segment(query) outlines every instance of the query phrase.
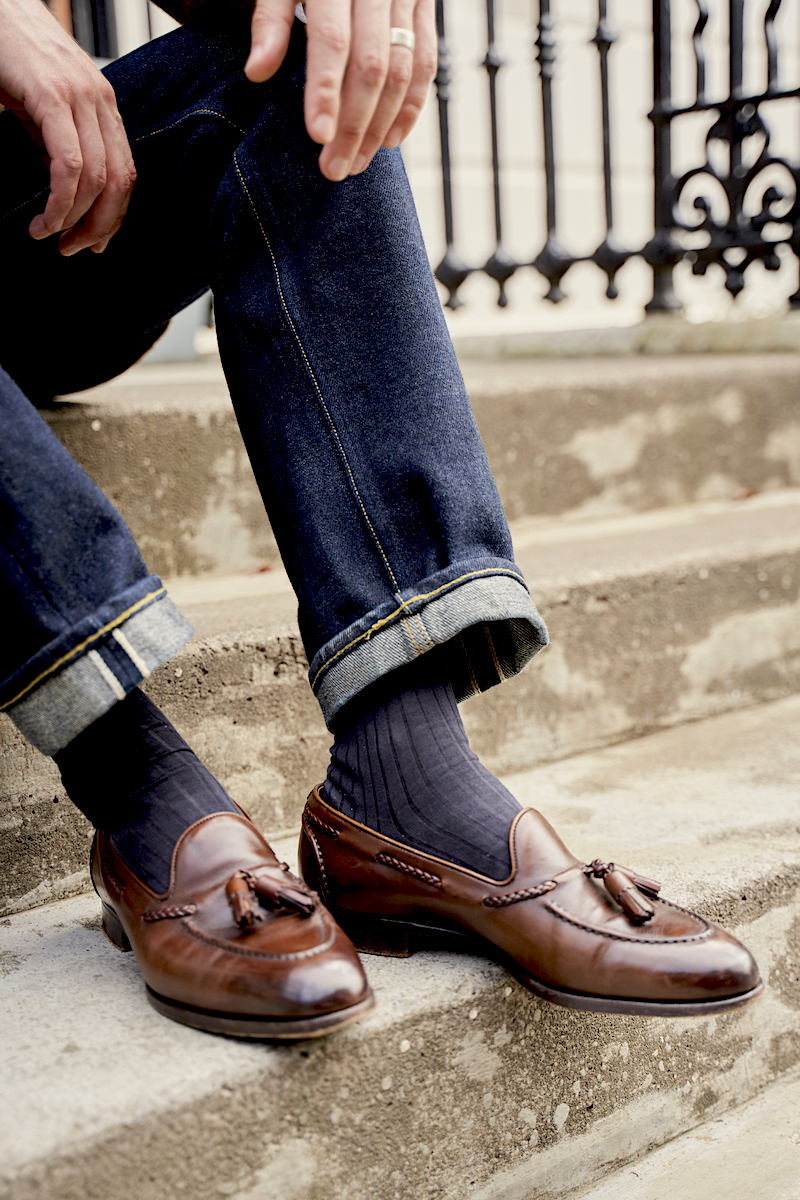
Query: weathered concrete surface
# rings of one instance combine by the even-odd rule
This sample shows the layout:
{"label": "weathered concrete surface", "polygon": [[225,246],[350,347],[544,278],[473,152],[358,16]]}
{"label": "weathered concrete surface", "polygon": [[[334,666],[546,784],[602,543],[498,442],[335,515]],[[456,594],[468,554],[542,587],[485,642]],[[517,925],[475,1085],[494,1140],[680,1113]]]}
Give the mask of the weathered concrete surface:
{"label": "weathered concrete surface", "polygon": [[152,572],[166,576],[257,570],[262,564],[280,559],[238,428],[220,366],[182,365],[175,368],[165,366],[137,367],[109,384],[78,395],[79,403],[65,403],[43,413],[61,441],[118,508],[127,521]]}
{"label": "weathered concrete surface", "polygon": [[581,1189],[575,1200],[642,1200],[761,1200],[800,1200],[800,1076],[794,1074],[789,1079],[771,1085],[765,1093],[736,1111],[710,1121],[672,1141],[587,1191]]}
{"label": "weathered concrete surface", "polygon": [[[464,706],[465,721],[473,747],[495,773],[509,772],[696,718],[800,691],[800,502],[788,492],[733,505],[709,505],[595,522],[544,522],[515,527],[517,555],[549,625],[554,643],[521,675]],[[306,791],[324,775],[330,739],[306,683],[306,662],[296,628],[289,619],[294,598],[281,571],[243,580],[245,596],[237,595],[239,580],[177,584],[174,595],[197,628],[199,636],[154,676],[147,689],[233,795],[271,835],[296,826]],[[0,862],[4,911],[18,910],[85,885],[86,825],[54,785],[53,767],[24,746],[8,720],[0,721],[3,826],[0,830]]]}
{"label": "weathered concrete surface", "polygon": [[[800,485],[800,355],[688,355],[683,357],[579,361],[512,361],[464,363],[467,386],[509,519],[564,513],[607,514],[713,500],[731,500],[740,495]],[[153,571],[168,576],[249,571],[278,557],[218,365],[179,367],[137,367],[110,384],[72,398],[76,401],[46,414],[58,436],[123,512]]]}
{"label": "weathered concrete surface", "polygon": [[539,514],[640,511],[669,505],[723,499],[800,483],[800,366],[798,356],[697,356],[677,358],[631,359],[568,362],[523,360],[464,364],[472,403],[506,511],[511,520]]}
{"label": "weathered concrete surface", "polygon": [[526,801],[534,797],[580,856],[616,858],[664,880],[667,896],[723,919],[751,945],[770,988],[752,1007],[714,1020],[610,1018],[567,1012],[535,1000],[497,967],[478,959],[428,953],[404,960],[364,959],[380,1004],[368,1020],[321,1043],[279,1049],[238,1044],[174,1026],[148,1008],[131,956],[122,956],[100,936],[95,898],[82,896],[12,917],[0,926],[6,974],[0,1156],[4,1168],[3,1200],[219,1200],[463,1200],[558,1200],[691,1127],[721,1116],[800,1064],[800,831],[797,810],[800,698],[754,708],[547,766],[508,781]]}

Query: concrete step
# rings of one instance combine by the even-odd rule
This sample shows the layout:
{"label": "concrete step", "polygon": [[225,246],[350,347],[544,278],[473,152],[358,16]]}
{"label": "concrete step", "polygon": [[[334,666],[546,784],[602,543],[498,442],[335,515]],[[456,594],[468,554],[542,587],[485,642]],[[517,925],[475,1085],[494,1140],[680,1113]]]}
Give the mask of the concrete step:
{"label": "concrete step", "polygon": [[[717,1018],[667,1020],[600,1016],[558,1009],[534,998],[498,967],[482,959],[424,952],[404,961],[364,956],[379,1004],[367,1020],[319,1043],[277,1048],[236,1043],[171,1024],[148,1007],[135,965],[100,936],[97,899],[80,895],[0,922],[5,1005],[0,1144],[1,1200],[220,1200],[534,1200],[562,1200],[690,1128],[705,1127],[797,1068],[800,1058],[800,831],[797,808],[800,698],[793,697],[536,768],[506,780],[524,802],[535,801],[581,858],[615,858],[663,881],[667,896],[719,920],[743,937],[758,958],[768,989],[758,1004]],[[275,846],[282,856],[292,852],[293,842]]]}
{"label": "concrete step", "polygon": [[[468,389],[505,508],[511,520],[565,513],[589,515],[637,512],[671,505],[733,498],[800,484],[800,355],[697,354],[662,358],[464,361]],[[138,366],[110,384],[75,396],[46,414],[57,435],[119,507],[134,532],[153,571],[168,576],[250,571],[279,559],[237,427],[219,363],[211,364]]]}
{"label": "concrete step", "polygon": [[716,1118],[683,1135],[611,1176],[596,1187],[579,1191],[574,1200],[647,1200],[798,1200],[800,1196],[800,1076],[793,1074],[790,1078],[770,1086],[764,1094],[723,1118]]}
{"label": "concrete step", "polygon": [[[800,493],[788,489],[737,503],[687,506],[600,521],[557,519],[514,524],[517,556],[550,627],[554,643],[520,676],[466,704],[463,714],[474,749],[495,773],[509,772],[672,725],[800,691]],[[296,828],[305,794],[324,774],[330,740],[306,681],[307,665],[292,614],[294,598],[284,573],[279,569],[255,576],[176,582],[172,594],[196,626],[198,636],[153,677],[147,688],[235,798],[272,837]],[[88,826],[63,796],[54,765],[27,746],[5,717],[0,722],[3,809],[0,829],[1,911],[16,911],[84,888]]]}

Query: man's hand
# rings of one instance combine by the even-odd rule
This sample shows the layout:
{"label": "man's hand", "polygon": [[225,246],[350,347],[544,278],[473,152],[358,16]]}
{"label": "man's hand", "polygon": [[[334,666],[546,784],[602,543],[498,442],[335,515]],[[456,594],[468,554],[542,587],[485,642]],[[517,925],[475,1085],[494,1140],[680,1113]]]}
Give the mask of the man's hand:
{"label": "man's hand", "polygon": [[127,208],[136,177],[132,156],[112,87],[76,42],[63,30],[39,0],[0,0],[0,101],[23,122],[41,150],[50,170],[50,194],[43,212],[32,220],[28,233],[38,240],[59,232],[59,251],[66,256],[87,248],[100,254],[119,228]]}
{"label": "man's hand", "polygon": [[[395,147],[409,134],[425,102],[438,63],[434,0],[306,0],[308,55],[305,100],[305,119],[310,138],[324,146],[320,159],[321,170],[327,178],[336,182],[365,169],[380,146]],[[244,72],[253,82],[265,81],[277,71],[285,55],[294,18],[295,0],[254,0],[251,51]],[[391,27],[412,30],[417,41],[413,52],[403,46],[390,46]]]}

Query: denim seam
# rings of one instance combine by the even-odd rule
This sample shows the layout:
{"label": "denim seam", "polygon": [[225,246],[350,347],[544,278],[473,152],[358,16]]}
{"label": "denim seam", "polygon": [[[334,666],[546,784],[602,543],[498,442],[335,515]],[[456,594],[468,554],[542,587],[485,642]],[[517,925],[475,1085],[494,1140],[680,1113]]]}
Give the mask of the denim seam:
{"label": "denim seam", "polygon": [[72,659],[79,656],[88,646],[122,623],[136,612],[150,603],[167,594],[166,588],[161,588],[147,594],[117,617],[68,652],[28,684],[15,697],[0,705],[1,712],[15,704],[30,691]]}
{"label": "denim seam", "polygon": [[15,207],[0,214],[0,220],[11,215],[20,209],[23,208],[47,192],[50,188],[46,187],[41,189],[27,198]]}
{"label": "denim seam", "polygon": [[359,642],[363,640],[369,640],[372,634],[396,619],[410,604],[422,600],[428,600],[442,592],[469,579],[490,574],[502,574],[516,579],[525,587],[524,578],[516,572],[499,570],[495,568],[488,568],[477,571],[470,572],[451,580],[430,592],[413,596],[406,601],[402,601],[399,607],[385,617],[375,623],[368,629],[339,650],[325,663],[320,667],[311,683],[313,691],[320,676],[343,654]]}
{"label": "denim seam", "polygon": [[501,682],[505,680],[505,674],[501,668],[491,634],[485,622],[484,621],[483,629],[485,634],[498,676]]}
{"label": "denim seam", "polygon": [[[145,140],[176,127],[191,117],[202,115],[211,115],[227,123],[232,127],[243,137],[247,136],[247,131],[238,126],[224,114],[208,109],[199,109],[185,114],[175,122],[141,135],[129,144],[133,147]],[[48,191],[49,186],[41,189],[10,210],[0,215],[1,220],[29,204]]]}
{"label": "denim seam", "polygon": [[426,630],[423,622],[419,613],[415,613],[414,618],[427,644],[429,649],[433,649],[435,644],[430,638]]}
{"label": "denim seam", "polygon": [[243,137],[247,136],[247,132],[233,122],[226,115],[210,109],[197,109],[185,114],[177,120],[166,126],[161,127],[139,136],[131,144],[131,146],[137,145],[141,142],[159,134],[170,130],[176,127],[191,117],[202,115],[212,115],[232,126]]}
{"label": "denim seam", "polygon": [[421,655],[425,652],[417,643],[415,639],[406,617],[402,617],[402,622],[408,634],[410,640],[415,649]]}
{"label": "denim seam", "polygon": [[468,652],[462,631],[458,636],[464,658],[469,670],[470,680],[476,694],[481,690],[474,672],[471,657]]}
{"label": "denim seam", "polygon": [[240,183],[245,193],[265,242],[270,257],[282,309],[310,377],[320,403],[324,411],[349,477],[356,500],[396,592],[395,598],[403,604],[399,594],[400,588],[381,543],[368,515],[337,428],[333,419],[294,322],[290,314],[283,290],[278,264],[270,241],[243,175],[235,152],[233,160]]}

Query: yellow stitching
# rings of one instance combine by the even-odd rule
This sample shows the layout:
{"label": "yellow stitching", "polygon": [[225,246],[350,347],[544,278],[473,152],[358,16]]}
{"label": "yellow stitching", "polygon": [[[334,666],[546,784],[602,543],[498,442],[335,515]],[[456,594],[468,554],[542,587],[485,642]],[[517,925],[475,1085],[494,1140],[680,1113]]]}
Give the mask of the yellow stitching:
{"label": "yellow stitching", "polygon": [[500,681],[505,681],[505,676],[502,670],[493,644],[493,640],[487,625],[484,623],[483,627],[489,646],[497,673],[499,677]]}
{"label": "yellow stitching", "polygon": [[476,693],[480,693],[481,689],[474,673],[472,665],[462,631],[459,635],[459,639],[467,666],[469,671],[471,682]]}
{"label": "yellow stitching", "polygon": [[40,682],[53,673],[72,658],[77,656],[88,646],[109,631],[119,625],[141,608],[158,597],[166,594],[166,588],[162,588],[146,595],[119,616],[79,644],[32,681],[19,693],[10,700],[0,705],[0,712],[13,705]]}
{"label": "yellow stitching", "polygon": [[29,204],[38,197],[46,193],[50,189],[46,187],[41,189],[13,208],[4,213],[0,214],[0,219],[3,219]]}
{"label": "yellow stitching", "polygon": [[424,652],[417,644],[409,625],[407,618],[403,617],[402,622],[414,647],[420,655]]}
{"label": "yellow stitching", "polygon": [[134,140],[130,145],[136,145],[140,142],[148,139],[161,133],[166,132],[180,124],[191,117],[199,115],[212,115],[226,122],[239,132],[243,137],[247,136],[247,131],[238,126],[225,115],[209,109],[198,109],[183,115],[182,117],[168,125],[157,129],[142,135]]}
{"label": "yellow stitching", "polygon": [[[237,125],[225,115],[209,109],[198,109],[186,114],[174,122],[164,127],[159,128],[137,138],[130,145],[136,145],[142,141],[174,128],[188,118],[199,115],[212,115],[228,123],[245,138],[248,132]],[[1,220],[29,204],[39,196],[44,194],[50,189],[46,186],[12,209],[0,214]]]}
{"label": "yellow stitching", "polygon": [[414,618],[419,628],[422,633],[423,637],[427,643],[429,648],[433,648],[435,644],[431,639],[427,633],[419,613],[415,613]]}
{"label": "yellow stitching", "polygon": [[428,593],[414,596],[407,601],[402,602],[400,606],[390,614],[376,622],[366,632],[361,634],[339,650],[327,662],[322,665],[312,681],[312,691],[321,673],[328,669],[339,656],[344,653],[361,640],[369,640],[372,634],[395,619],[408,605],[419,600],[427,600],[446,590],[452,586],[465,580],[487,574],[500,574],[518,579],[524,588],[524,578],[515,572],[498,570],[496,567],[473,572],[467,573]]}
{"label": "yellow stitching", "polygon": [[375,530],[368,516],[359,491],[345,451],[331,414],[325,402],[322,392],[295,325],[290,315],[283,291],[278,266],[272,247],[242,173],[235,152],[233,160],[241,184],[253,211],[255,218],[264,238],[272,264],[282,308],[311,378],[320,402],[325,412],[351,482],[355,496],[363,517],[373,537],[393,585],[399,593],[400,588]]}

